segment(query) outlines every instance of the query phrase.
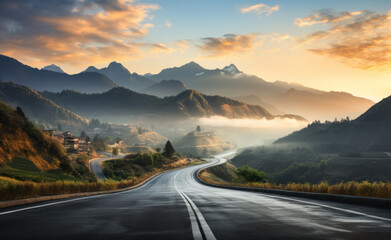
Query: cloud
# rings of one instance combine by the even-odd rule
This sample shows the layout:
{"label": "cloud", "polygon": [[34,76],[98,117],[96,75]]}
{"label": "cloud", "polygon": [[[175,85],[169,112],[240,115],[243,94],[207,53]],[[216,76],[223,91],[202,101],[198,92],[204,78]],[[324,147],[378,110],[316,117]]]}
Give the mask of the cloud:
{"label": "cloud", "polygon": [[328,10],[322,10],[314,15],[310,15],[303,19],[299,18],[295,18],[294,24],[300,27],[307,26],[309,26],[321,23],[333,23],[346,20],[351,18],[357,15],[359,15],[363,13],[363,11],[359,11],[349,12],[348,11],[342,12],[336,12],[326,9]]}
{"label": "cloud", "polygon": [[106,62],[107,58],[119,60],[140,57],[142,53],[138,41],[141,37],[145,36],[153,25],[143,21],[148,20],[150,11],[158,9],[159,5],[151,4],[143,4],[130,0],[78,0],[24,1],[0,0],[0,48],[5,53],[11,54],[15,57],[25,58],[25,55],[48,62],[65,62],[73,64]]}
{"label": "cloud", "polygon": [[189,48],[190,42],[189,40],[177,40],[179,41],[174,41],[167,44],[161,43],[139,43],[144,47],[149,48],[151,53],[160,53],[165,52],[169,53],[174,52],[181,52],[183,53]]}
{"label": "cloud", "polygon": [[239,35],[231,34],[226,34],[221,38],[217,38],[211,37],[202,39],[202,45],[197,46],[209,57],[217,57],[229,55],[234,53],[241,52],[249,50],[253,47],[256,34]]}
{"label": "cloud", "polygon": [[275,118],[271,120],[265,119],[245,119],[247,118],[239,119],[231,119],[219,116],[213,116],[211,117],[198,119],[198,124],[201,125],[215,127],[224,127],[247,128],[267,128],[265,129],[276,128],[280,129],[283,128],[301,128],[306,126],[307,122],[302,121],[298,121],[294,119],[282,118]]}
{"label": "cloud", "polygon": [[166,20],[165,25],[167,28],[171,28],[172,27],[172,23],[168,20]]}
{"label": "cloud", "polygon": [[[304,44],[309,44],[313,45],[308,51],[319,55],[323,55],[336,58],[345,63],[353,67],[363,69],[385,70],[391,68],[391,11],[384,14],[379,14],[375,12],[366,11],[354,12],[346,12],[338,13],[329,11],[327,17],[322,13],[322,17],[317,19],[318,22],[323,21],[329,28],[326,30],[313,32],[300,41]],[[307,20],[300,23],[310,25],[316,20],[311,19],[307,16]]]}
{"label": "cloud", "polygon": [[248,7],[242,8],[241,11],[243,14],[250,13],[254,13],[258,15],[261,15],[265,13],[267,17],[268,16],[270,15],[274,12],[279,11],[279,5],[271,6],[269,6],[263,3],[259,3]]}

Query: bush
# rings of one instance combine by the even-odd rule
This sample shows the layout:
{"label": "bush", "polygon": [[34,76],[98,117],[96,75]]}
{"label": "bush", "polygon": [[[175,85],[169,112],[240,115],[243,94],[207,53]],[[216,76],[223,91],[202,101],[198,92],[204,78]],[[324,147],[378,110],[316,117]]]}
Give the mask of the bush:
{"label": "bush", "polygon": [[235,180],[238,182],[244,183],[255,182],[267,182],[267,178],[265,173],[252,168],[246,165],[237,169],[236,174],[238,175],[238,179]]}

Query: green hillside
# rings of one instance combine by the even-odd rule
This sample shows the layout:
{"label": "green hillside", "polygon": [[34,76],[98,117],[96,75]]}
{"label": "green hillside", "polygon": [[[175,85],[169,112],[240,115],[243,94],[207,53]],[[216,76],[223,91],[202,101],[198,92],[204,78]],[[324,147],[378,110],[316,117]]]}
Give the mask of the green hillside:
{"label": "green hillside", "polygon": [[[59,105],[79,114],[89,118],[104,118],[111,121],[118,121],[118,118],[147,116],[150,117],[165,117],[179,119],[187,119],[193,117],[207,117],[217,115],[232,118],[264,118],[271,119],[275,117],[261,106],[255,105],[251,105],[224,97],[218,96],[208,96],[194,90],[187,90],[173,97],[160,98],[153,96],[138,93],[125,88],[114,88],[109,91],[99,94],[85,94],[72,91],[63,91],[60,93],[44,92],[43,95]],[[301,117],[292,115],[281,117],[293,118],[300,120],[306,120]]]}
{"label": "green hillside", "polygon": [[55,169],[59,169],[62,164],[64,165],[68,160],[61,146],[53,139],[44,135],[32,122],[30,122],[24,114],[21,109],[15,110],[0,101],[0,130],[1,134],[0,149],[0,163],[5,164],[11,163],[15,158],[23,158],[28,159],[38,168],[44,170]]}
{"label": "green hillside", "polygon": [[321,123],[316,121],[299,131],[293,133],[276,141],[276,143],[303,144],[314,146],[325,152],[350,152],[367,150],[382,151],[387,151],[391,150],[391,113],[391,96],[384,99],[380,102],[376,104],[363,114],[353,121],[346,119],[339,121]]}
{"label": "green hillside", "polygon": [[59,106],[52,101],[44,97],[38,92],[28,87],[9,82],[0,82],[0,100],[14,107],[20,106],[28,118],[29,118],[39,125],[46,129],[56,129],[59,123],[65,130],[78,131],[88,125],[88,120],[64,108]]}
{"label": "green hillside", "polygon": [[179,140],[174,144],[176,151],[186,154],[192,154],[198,156],[210,156],[214,154],[229,150],[234,148],[233,145],[224,141],[213,132],[199,132],[195,131],[191,132]]}

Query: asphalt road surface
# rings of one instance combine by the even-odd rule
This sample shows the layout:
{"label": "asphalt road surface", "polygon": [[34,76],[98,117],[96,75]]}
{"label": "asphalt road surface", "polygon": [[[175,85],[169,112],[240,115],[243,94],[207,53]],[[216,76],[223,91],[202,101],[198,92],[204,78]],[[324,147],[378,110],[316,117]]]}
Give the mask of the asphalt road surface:
{"label": "asphalt road surface", "polygon": [[[198,165],[165,173],[153,179],[137,189],[112,194],[77,198],[28,205],[0,210],[0,239],[176,239],[301,239],[391,239],[391,212],[388,210],[315,200],[260,193],[214,188],[200,184],[194,178],[194,172],[203,166]],[[222,160],[221,156],[211,159],[209,166]]]}
{"label": "asphalt road surface", "polygon": [[120,158],[126,157],[125,156],[124,154],[120,154],[116,156],[112,156],[112,155],[113,154],[104,152],[105,153],[100,153],[102,154],[106,156],[106,157],[90,160],[90,168],[95,174],[99,180],[104,180],[106,179],[104,175],[103,171],[101,167],[101,163],[108,160]]}

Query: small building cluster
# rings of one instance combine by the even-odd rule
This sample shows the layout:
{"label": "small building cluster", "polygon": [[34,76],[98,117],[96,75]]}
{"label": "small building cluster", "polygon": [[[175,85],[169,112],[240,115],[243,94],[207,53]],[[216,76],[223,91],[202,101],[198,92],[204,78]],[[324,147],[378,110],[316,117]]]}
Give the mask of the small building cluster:
{"label": "small building cluster", "polygon": [[92,149],[91,143],[89,140],[87,143],[86,139],[82,139],[78,137],[73,135],[70,131],[60,132],[62,131],[48,130],[44,130],[43,132],[49,136],[53,137],[56,140],[63,145],[67,152],[71,152],[75,153],[82,152],[90,152]]}
{"label": "small building cluster", "polygon": [[115,147],[119,147],[123,146],[124,142],[124,139],[120,138],[116,138],[114,145]]}

